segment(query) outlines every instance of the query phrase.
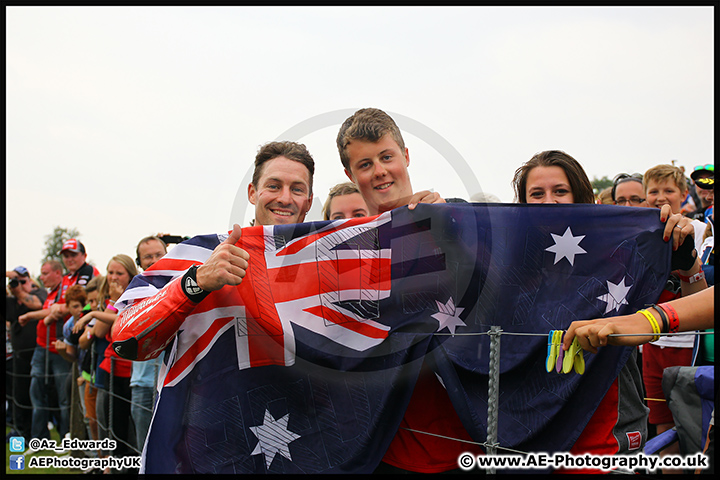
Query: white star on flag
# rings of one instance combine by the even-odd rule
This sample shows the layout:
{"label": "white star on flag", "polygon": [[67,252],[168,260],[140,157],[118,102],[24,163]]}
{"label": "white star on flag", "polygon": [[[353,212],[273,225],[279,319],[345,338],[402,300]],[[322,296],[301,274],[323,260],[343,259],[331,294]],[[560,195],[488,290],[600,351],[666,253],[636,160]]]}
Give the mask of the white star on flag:
{"label": "white star on flag", "polygon": [[446,304],[444,304],[436,300],[436,302],[438,309],[438,313],[432,315],[439,323],[438,332],[447,327],[451,334],[455,335],[455,329],[459,326],[467,326],[458,316],[463,312],[464,308],[460,307],[455,307],[452,297],[450,297]]}
{"label": "white star on flag", "polygon": [[574,266],[574,261],[575,255],[587,253],[583,248],[579,247],[579,242],[586,236],[584,235],[574,237],[571,230],[569,226],[562,236],[550,233],[555,243],[553,246],[546,248],[545,250],[555,253],[554,265],[556,264],[563,258],[567,258],[570,264]]}
{"label": "white star on flag", "polygon": [[258,439],[258,443],[251,455],[264,454],[267,468],[269,468],[276,454],[279,453],[288,459],[292,461],[289,449],[289,443],[301,437],[287,429],[289,413],[277,420],[276,421],[266,409],[262,425],[249,427]]}
{"label": "white star on flag", "polygon": [[620,306],[624,304],[628,304],[626,297],[631,287],[625,285],[625,276],[617,285],[607,280],[608,293],[596,298],[606,303],[605,314],[619,309]]}

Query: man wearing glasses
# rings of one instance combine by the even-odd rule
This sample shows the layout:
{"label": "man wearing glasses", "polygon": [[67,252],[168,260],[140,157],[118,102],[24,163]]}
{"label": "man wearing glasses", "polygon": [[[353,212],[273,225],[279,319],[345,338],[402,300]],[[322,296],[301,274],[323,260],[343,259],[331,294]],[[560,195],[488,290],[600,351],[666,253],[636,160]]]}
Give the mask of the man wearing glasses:
{"label": "man wearing glasses", "polygon": [[41,308],[44,298],[39,298],[44,292],[33,283],[28,271],[24,266],[19,266],[14,269],[6,272],[6,277],[10,279],[9,288],[11,292],[19,304],[23,305],[29,310],[37,310]]}
{"label": "man wearing glasses", "polygon": [[644,190],[642,182],[643,174],[636,173],[631,175],[623,173],[616,176],[614,180],[611,192],[612,200],[615,205],[639,207],[648,207],[644,194]]}
{"label": "man wearing glasses", "polygon": [[714,203],[714,164],[708,164],[706,165],[696,166],[691,174],[691,178],[695,187],[695,191],[701,202],[693,217],[706,223],[708,222],[708,218],[712,215],[712,211]]}
{"label": "man wearing glasses", "polygon": [[[152,414],[155,387],[160,365],[158,358],[150,361],[138,362],[133,363],[130,383],[131,391],[131,416],[135,427],[136,441],[135,445],[138,450],[142,450],[148,432]],[[144,271],[151,267],[167,253],[167,244],[158,236],[149,236],[140,240],[136,248],[136,263]]]}

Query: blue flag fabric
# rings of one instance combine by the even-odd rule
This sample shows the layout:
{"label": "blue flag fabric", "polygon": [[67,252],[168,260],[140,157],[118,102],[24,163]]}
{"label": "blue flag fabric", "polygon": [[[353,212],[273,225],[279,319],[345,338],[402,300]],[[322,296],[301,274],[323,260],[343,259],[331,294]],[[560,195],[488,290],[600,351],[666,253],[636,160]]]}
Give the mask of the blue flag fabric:
{"label": "blue flag fabric", "polygon": [[[577,439],[612,383],[632,353],[633,348],[605,347],[595,356],[585,352],[586,373],[562,375],[546,372],[547,335],[550,330],[565,330],[573,321],[632,313],[658,300],[669,272],[671,249],[662,239],[663,224],[658,222],[658,211],[623,207],[522,205],[471,209],[478,229],[470,232],[466,245],[478,240],[477,259],[474,264],[467,262],[468,254],[455,255],[457,249],[445,247],[447,265],[456,265],[457,305],[463,310],[460,315],[465,325],[456,332],[487,332],[492,325],[501,326],[498,445],[526,452],[547,452],[568,451]],[[490,336],[457,336],[445,340],[439,348],[431,348],[442,339],[434,338],[430,345],[430,356],[435,369],[439,373],[466,428],[476,440],[484,440],[487,430],[488,379]],[[472,224],[461,220],[454,214],[453,223]]]}
{"label": "blue flag fabric", "polygon": [[[476,442],[486,441],[489,337],[485,335],[492,325],[501,326],[499,445],[525,451],[568,451],[631,353],[631,348],[605,347],[596,355],[585,354],[586,374],[548,374],[545,370],[548,331],[567,328],[573,320],[628,314],[657,301],[669,272],[671,248],[663,239],[658,210],[594,205],[444,204],[403,208],[365,219],[243,229],[243,239],[259,236],[272,239],[252,255],[264,255],[267,276],[252,263],[253,276],[238,287],[245,302],[250,296],[273,312],[251,311],[250,304],[230,315],[220,300],[209,325],[223,325],[191,363],[182,360],[190,350],[182,346],[193,330],[188,320],[166,353],[166,381],[161,389],[143,455],[144,473],[370,473],[378,465],[399,426],[424,358],[440,376],[464,425]],[[270,338],[284,350],[283,361],[254,363],[239,352],[256,337]],[[195,251],[199,245],[210,252],[224,237],[202,236],[183,242]],[[139,275],[127,290],[146,291],[151,284],[160,289],[158,278]],[[258,320],[274,315],[282,329],[274,333]],[[512,335],[524,333],[545,334],[541,336]]]}

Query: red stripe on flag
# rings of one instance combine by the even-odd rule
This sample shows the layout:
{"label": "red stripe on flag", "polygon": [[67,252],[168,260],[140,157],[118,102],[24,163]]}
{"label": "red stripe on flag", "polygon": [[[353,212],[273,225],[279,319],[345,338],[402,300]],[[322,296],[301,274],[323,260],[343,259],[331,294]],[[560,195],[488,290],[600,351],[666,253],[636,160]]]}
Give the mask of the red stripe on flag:
{"label": "red stripe on flag", "polygon": [[347,219],[342,225],[324,232],[314,234],[303,237],[295,241],[277,253],[278,256],[295,254],[307,246],[319,239],[342,230],[346,228],[371,222],[377,217],[377,215],[370,217],[362,217]]}
{"label": "red stripe on flag", "polygon": [[167,375],[164,384],[166,385],[174,380],[194,362],[202,351],[213,342],[214,338],[221,328],[228,324],[235,317],[225,317],[214,320],[209,329],[202,334],[176,362],[174,362]]}
{"label": "red stripe on flag", "polygon": [[320,306],[315,306],[303,310],[310,313],[354,332],[370,338],[381,339],[386,338],[388,334],[387,330],[380,329],[363,322],[359,322],[353,318],[327,308]]}
{"label": "red stripe on flag", "polygon": [[172,271],[183,272],[189,268],[194,265],[202,265],[202,262],[195,260],[182,259],[170,258],[163,258],[151,266],[147,271],[166,270]]}
{"label": "red stripe on flag", "polygon": [[[359,290],[380,291],[389,291],[391,287],[391,260],[386,258],[375,258],[373,259],[354,259],[332,260],[322,262],[283,266],[269,271],[268,276],[275,302],[284,302],[325,293]],[[323,271],[317,271],[320,266]]]}
{"label": "red stripe on flag", "polygon": [[285,365],[285,357],[284,332],[275,305],[276,301],[276,294],[268,278],[267,266],[265,260],[265,238],[261,235],[244,235],[242,239],[243,247],[250,255],[250,263],[239,289],[246,312],[246,332],[241,332],[247,336],[249,359],[252,366],[271,365]]}

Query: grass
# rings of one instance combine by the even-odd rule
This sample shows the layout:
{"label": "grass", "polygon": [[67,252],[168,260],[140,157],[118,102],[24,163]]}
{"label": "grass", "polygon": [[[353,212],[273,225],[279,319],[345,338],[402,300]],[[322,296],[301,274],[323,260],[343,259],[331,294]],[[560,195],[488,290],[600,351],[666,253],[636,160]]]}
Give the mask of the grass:
{"label": "grass", "polygon": [[[78,474],[83,472],[79,469],[59,468],[31,468],[27,467],[32,456],[61,456],[68,455],[68,452],[59,453],[52,450],[42,450],[32,453],[28,453],[10,452],[9,442],[6,442],[6,474],[10,475],[27,474]],[[23,470],[10,470],[9,464],[10,454],[14,455],[19,454],[24,454],[26,468]],[[51,429],[50,431],[51,439],[56,441],[59,445],[60,439],[57,429]],[[6,426],[6,435],[12,430]]]}

